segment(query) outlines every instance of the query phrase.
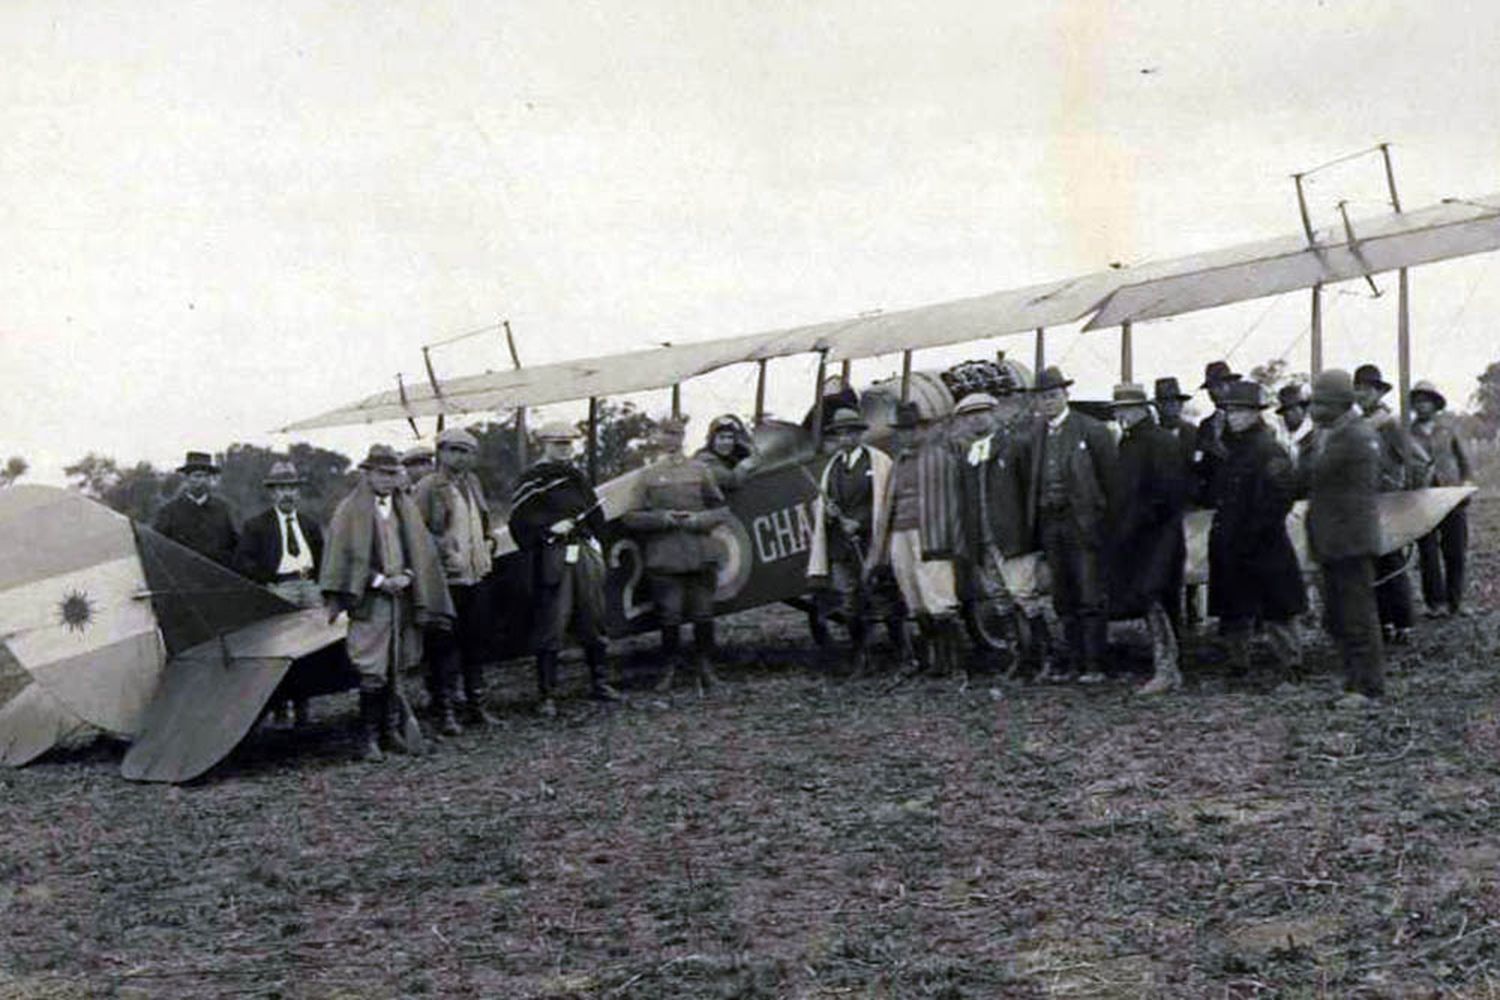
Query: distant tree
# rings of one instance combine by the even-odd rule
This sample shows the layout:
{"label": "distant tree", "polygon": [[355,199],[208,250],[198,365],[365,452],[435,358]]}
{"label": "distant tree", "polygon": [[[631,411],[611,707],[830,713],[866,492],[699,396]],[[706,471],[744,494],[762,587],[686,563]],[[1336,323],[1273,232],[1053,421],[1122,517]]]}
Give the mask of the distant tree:
{"label": "distant tree", "polygon": [[273,462],[290,460],[307,481],[302,492],[302,511],[324,525],[329,521],[338,502],[352,487],[355,477],[350,474],[351,460],[345,455],[298,441],[285,454],[255,445],[240,443],[231,444],[220,458],[219,491],[241,521],[270,506],[270,498],[263,484]]}
{"label": "distant tree", "polygon": [[22,456],[11,456],[5,463],[4,467],[0,469],[0,488],[10,485],[26,474],[30,466]]}
{"label": "distant tree", "polygon": [[515,483],[525,466],[539,457],[541,444],[528,432],[526,439],[526,460],[524,464],[517,440],[515,417],[471,425],[467,428],[479,441],[479,454],[476,469],[487,496],[502,511],[506,510]]}
{"label": "distant tree", "polygon": [[118,481],[120,473],[117,463],[113,458],[89,452],[83,458],[64,468],[64,474],[73,479],[72,488],[96,499],[102,499],[108,488]]}
{"label": "distant tree", "polygon": [[114,458],[91,452],[76,462],[64,468],[65,474],[74,480],[72,488],[104,503],[108,506],[137,520],[149,522],[164,499],[164,491],[180,479],[174,474],[161,474],[148,462],[138,462],[133,467],[121,468]]}
{"label": "distant tree", "polygon": [[[617,405],[607,400],[600,403],[598,415],[597,462],[598,479],[602,482],[645,465],[661,454],[650,440],[657,426],[657,420],[628,401]],[[578,424],[581,433],[587,434],[587,421]]]}
{"label": "distant tree", "polygon": [[1487,439],[1494,439],[1500,430],[1500,360],[1489,364],[1481,375],[1477,377],[1478,385],[1470,400],[1474,415],[1485,430],[1483,436]]}

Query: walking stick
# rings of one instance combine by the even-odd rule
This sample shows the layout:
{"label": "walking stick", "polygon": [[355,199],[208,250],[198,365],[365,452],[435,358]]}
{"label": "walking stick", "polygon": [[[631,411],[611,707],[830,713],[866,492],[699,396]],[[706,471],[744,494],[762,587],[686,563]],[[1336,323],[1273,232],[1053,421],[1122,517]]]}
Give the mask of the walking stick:
{"label": "walking stick", "polygon": [[387,672],[387,690],[394,706],[399,736],[411,754],[421,753],[425,748],[425,740],[415,714],[400,684],[402,640],[404,628],[402,620],[402,599],[400,594],[392,595],[392,634]]}

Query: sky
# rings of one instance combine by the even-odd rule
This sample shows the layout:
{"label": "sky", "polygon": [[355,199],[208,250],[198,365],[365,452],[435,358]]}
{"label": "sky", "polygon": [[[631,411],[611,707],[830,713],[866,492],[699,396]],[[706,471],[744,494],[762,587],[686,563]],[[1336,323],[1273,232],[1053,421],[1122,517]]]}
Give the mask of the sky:
{"label": "sky", "polygon": [[[1290,174],[1388,140],[1405,208],[1500,191],[1500,75],[1492,71],[1500,5],[1482,2],[1088,0],[740,2],[417,3],[4,2],[0,14],[0,456],[24,455],[36,481],[63,483],[63,467],[89,451],[170,468],[189,449],[221,451],[232,441],[286,447],[274,428],[393,385],[396,372],[421,379],[421,346],[509,318],[526,364],[776,328],[968,296],[1298,231]],[[1486,362],[1500,359],[1500,267],[1494,254],[1417,269],[1412,276],[1413,369],[1462,406]],[[1296,293],[1136,327],[1137,380],[1172,374],[1195,386],[1207,361],[1227,355],[1241,369],[1282,356],[1307,369],[1307,295]],[[1326,364],[1396,366],[1394,275],[1376,300],[1361,282],[1332,289],[1326,304]],[[1339,199],[1358,217],[1387,211],[1380,160],[1367,156],[1315,174],[1309,193],[1315,223],[1331,224]],[[1114,334],[1051,331],[1047,353],[1096,398],[1119,379]],[[751,370],[741,366],[688,384],[684,408],[697,416],[754,407]],[[440,376],[509,367],[498,335],[433,350]],[[812,360],[773,362],[770,409],[796,418],[810,401]],[[409,428],[388,424],[298,437],[359,457],[372,440],[409,444]],[[1031,358],[1027,336],[917,354],[918,369],[1003,349]],[[856,362],[857,383],[897,371],[894,356]],[[668,406],[666,391],[631,398],[653,411]],[[554,407],[542,416],[578,418],[580,404]]]}

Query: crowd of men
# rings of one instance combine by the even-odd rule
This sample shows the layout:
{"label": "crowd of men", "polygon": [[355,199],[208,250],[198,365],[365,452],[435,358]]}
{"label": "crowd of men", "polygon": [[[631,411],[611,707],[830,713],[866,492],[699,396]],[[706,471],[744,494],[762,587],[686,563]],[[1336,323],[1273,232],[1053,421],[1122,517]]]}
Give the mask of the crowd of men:
{"label": "crowd of men", "polygon": [[[1070,382],[1056,366],[1041,371],[1034,386],[967,392],[945,416],[902,401],[885,440],[873,440],[856,396],[843,386],[808,418],[823,421],[824,440],[807,573],[821,613],[841,619],[848,635],[848,675],[872,672],[871,633],[885,624],[899,671],[946,673],[968,669],[962,610],[981,601],[995,609],[1014,665],[1042,682],[1096,684],[1115,672],[1106,638],[1110,619],[1143,619],[1152,645],[1152,676],[1138,691],[1156,696],[1181,686],[1181,631],[1197,619],[1198,595],[1184,583],[1184,516],[1192,506],[1210,508],[1208,614],[1216,619],[1232,676],[1252,676],[1252,636],[1266,638],[1272,683],[1298,677],[1309,596],[1286,522],[1294,500],[1306,497],[1308,546],[1321,571],[1321,619],[1340,650],[1349,704],[1382,697],[1384,646],[1408,642],[1415,614],[1403,553],[1380,553],[1377,493],[1469,481],[1470,463],[1436,387],[1420,382],[1410,393],[1414,420],[1404,425],[1383,401],[1391,389],[1374,365],[1326,372],[1277,394],[1273,423],[1264,390],[1220,361],[1207,366],[1203,385],[1215,407],[1197,426],[1183,418],[1184,394],[1175,378],[1115,386],[1106,422],[1069,404]],[[227,506],[211,492],[217,470],[207,453],[188,453],[182,491],[158,513],[156,530],[270,588],[291,603],[348,617],[347,655],[360,680],[360,756],[373,760],[404,746],[399,674],[422,665],[432,729],[447,736],[495,722],[484,705],[485,677],[494,648],[487,585],[493,573],[496,524],[474,467],[479,442],[456,427],[439,433],[434,450],[370,446],[357,486],[337,507],[326,533],[297,510],[303,480],[291,462],[274,463],[264,481],[272,504],[238,530]],[[638,502],[622,523],[638,539],[662,632],[657,692],[668,692],[685,672],[701,692],[716,685],[713,598],[719,549],[710,534],[727,516],[726,499],[755,464],[753,438],[738,417],[713,420],[703,449],[687,457],[681,419],[662,419],[655,432],[660,460],[643,470]],[[542,712],[554,715],[559,654],[569,633],[583,650],[593,699],[619,701],[605,630],[604,512],[592,485],[574,463],[575,429],[551,422],[537,432],[544,453],[516,482],[507,513],[511,536],[528,560],[531,640]],[[1422,592],[1429,616],[1463,614],[1466,511],[1461,504],[1420,545]],[[274,706],[294,724],[306,719],[305,703]],[[682,624],[693,626],[690,653],[682,647]]]}

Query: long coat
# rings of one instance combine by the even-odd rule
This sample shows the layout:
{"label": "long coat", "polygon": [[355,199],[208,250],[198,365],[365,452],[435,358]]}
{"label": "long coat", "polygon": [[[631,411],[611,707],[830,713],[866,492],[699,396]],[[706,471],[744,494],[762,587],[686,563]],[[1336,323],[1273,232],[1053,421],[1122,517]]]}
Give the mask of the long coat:
{"label": "long coat", "polygon": [[962,502],[962,522],[967,550],[973,555],[993,545],[1005,558],[1013,558],[1034,550],[1034,532],[1028,517],[1027,495],[1023,477],[1013,474],[1017,464],[1025,466],[1029,459],[1024,437],[1005,431],[998,431],[963,446],[958,453]]}
{"label": "long coat", "polygon": [[[234,569],[257,583],[270,584],[275,580],[282,556],[281,512],[273,506],[244,523],[235,558]],[[317,575],[321,563],[323,537],[317,522],[298,511],[297,521],[311,554],[313,576]]]}
{"label": "long coat", "polygon": [[1192,483],[1177,436],[1147,419],[1124,432],[1119,447],[1119,502],[1114,524],[1111,612],[1118,617],[1143,616],[1152,600],[1160,600],[1165,607],[1173,607],[1178,589],[1182,586],[1186,549],[1182,522]]}
{"label": "long coat", "polygon": [[1312,446],[1304,450],[1300,471],[1308,494],[1306,527],[1310,552],[1319,563],[1361,556],[1379,555],[1379,523],[1375,497],[1380,488],[1381,445],[1375,429],[1352,408],[1325,430],[1311,438]]}
{"label": "long coat", "polygon": [[1238,435],[1226,429],[1223,438],[1227,453],[1218,465],[1212,489],[1215,512],[1209,536],[1209,613],[1231,620],[1259,618],[1285,620],[1306,610],[1306,596],[1299,563],[1285,524],[1296,494],[1296,475],[1287,452],[1277,443],[1269,427],[1261,423]]}
{"label": "long coat", "polygon": [[[325,601],[344,609],[354,621],[368,619],[372,613],[374,594],[370,589],[379,561],[375,533],[376,497],[367,480],[363,480],[337,505],[329,527],[319,580]],[[413,580],[407,591],[415,610],[415,624],[422,627],[451,628],[455,612],[435,544],[411,498],[399,490],[392,494],[392,508],[398,524],[405,561]]]}
{"label": "long coat", "polygon": [[[893,464],[888,455],[872,446],[860,444],[865,459],[858,464],[870,479],[871,513],[870,519],[871,527],[866,551],[861,554],[866,567],[873,568],[881,559],[884,551],[879,527],[887,523],[887,509],[890,499],[888,484]],[[819,480],[819,496],[813,501],[814,523],[807,570],[808,577],[828,577],[830,573],[830,541],[824,497],[831,496],[830,481],[834,463],[845,461],[845,451],[834,452],[824,469]]]}

